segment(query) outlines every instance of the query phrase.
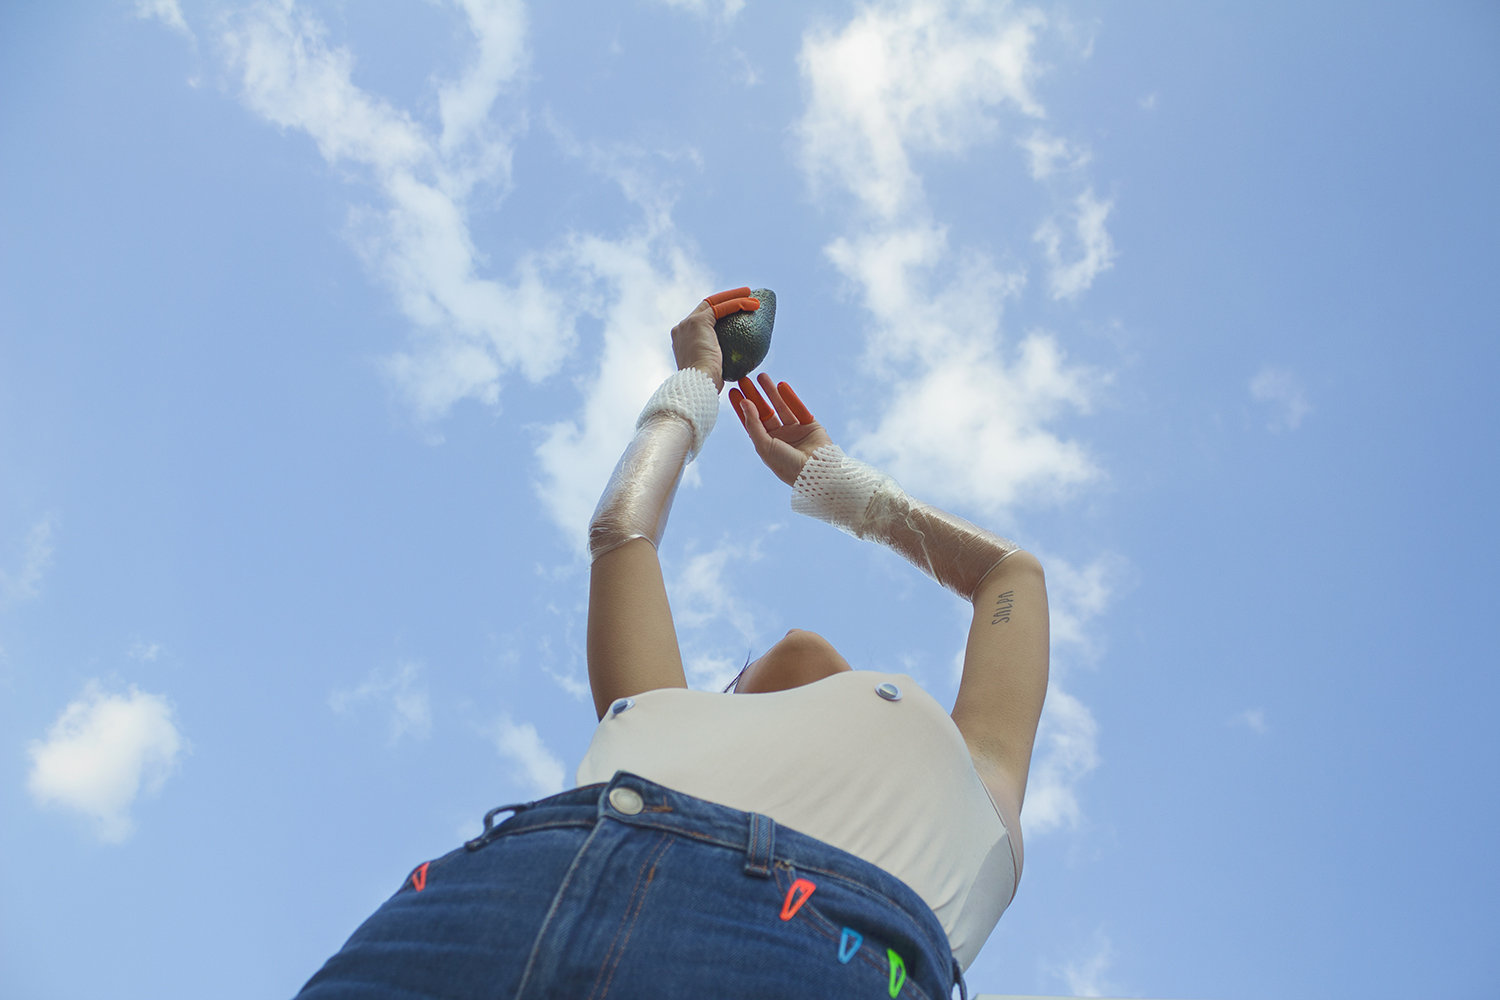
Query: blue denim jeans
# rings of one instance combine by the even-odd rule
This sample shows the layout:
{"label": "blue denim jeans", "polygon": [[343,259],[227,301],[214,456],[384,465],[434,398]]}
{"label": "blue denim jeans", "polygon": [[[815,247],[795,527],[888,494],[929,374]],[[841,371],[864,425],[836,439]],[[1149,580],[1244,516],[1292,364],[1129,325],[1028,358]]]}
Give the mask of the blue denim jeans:
{"label": "blue denim jeans", "polygon": [[625,771],[616,771],[613,780],[490,811],[478,838],[417,868],[304,987],[298,1000],[452,998],[456,1000],[636,1000],[749,1000],[950,999],[955,983],[968,1000],[962,974],[937,916],[907,884],[873,864],[770,819],[687,795]]}

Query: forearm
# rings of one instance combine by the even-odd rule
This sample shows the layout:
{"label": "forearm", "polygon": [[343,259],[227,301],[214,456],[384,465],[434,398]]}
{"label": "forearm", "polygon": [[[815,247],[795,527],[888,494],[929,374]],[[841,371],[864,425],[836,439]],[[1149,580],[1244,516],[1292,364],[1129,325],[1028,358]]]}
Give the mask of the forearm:
{"label": "forearm", "polygon": [[819,449],[804,466],[794,486],[792,509],[827,521],[856,537],[881,542],[898,552],[942,586],[972,603],[984,579],[1007,557],[1020,550],[1015,543],[934,506],[913,499],[894,480],[865,463],[850,458],[834,445]]}
{"label": "forearm", "polygon": [[589,526],[589,546],[591,561],[636,537],[647,539],[655,548],[660,543],[675,494],[687,464],[696,456],[714,423],[717,411],[717,391],[711,378],[696,369],[684,369],[663,383],[647,404],[637,422],[636,433],[620,459],[596,507]]}
{"label": "forearm", "polygon": [[945,588],[973,604],[983,582],[1000,563],[1020,550],[1015,543],[937,507],[907,497],[896,498],[880,493],[873,499],[871,507],[872,527],[861,536],[883,543],[898,552]]}

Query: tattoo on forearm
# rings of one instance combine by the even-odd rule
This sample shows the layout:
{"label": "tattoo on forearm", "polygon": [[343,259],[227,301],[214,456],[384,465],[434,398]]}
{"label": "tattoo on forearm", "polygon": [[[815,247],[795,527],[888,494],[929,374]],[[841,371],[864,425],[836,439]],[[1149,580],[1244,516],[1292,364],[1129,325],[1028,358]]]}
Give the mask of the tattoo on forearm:
{"label": "tattoo on forearm", "polygon": [[1014,590],[999,595],[992,613],[991,625],[1010,622],[1014,604]]}

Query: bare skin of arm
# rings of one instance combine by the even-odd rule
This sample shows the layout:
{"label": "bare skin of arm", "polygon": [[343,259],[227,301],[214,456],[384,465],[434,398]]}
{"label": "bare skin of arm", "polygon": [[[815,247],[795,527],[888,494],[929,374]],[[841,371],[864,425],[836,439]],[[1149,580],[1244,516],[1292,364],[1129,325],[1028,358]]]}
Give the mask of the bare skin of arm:
{"label": "bare skin of arm", "polygon": [[1044,572],[1037,558],[1021,550],[997,565],[981,582],[975,596],[963,671],[953,717],[969,746],[976,765],[1013,836],[1018,863],[1023,856],[1019,821],[1038,725],[1047,688],[1049,669],[1049,616]]}

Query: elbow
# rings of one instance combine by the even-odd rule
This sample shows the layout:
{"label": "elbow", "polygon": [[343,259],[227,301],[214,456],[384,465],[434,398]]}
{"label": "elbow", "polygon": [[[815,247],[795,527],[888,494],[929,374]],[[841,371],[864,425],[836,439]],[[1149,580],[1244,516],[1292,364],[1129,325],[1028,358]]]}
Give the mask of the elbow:
{"label": "elbow", "polygon": [[1007,573],[1024,573],[1031,574],[1045,585],[1045,571],[1039,559],[1033,554],[1026,550],[1017,550],[1003,560],[1002,568]]}

